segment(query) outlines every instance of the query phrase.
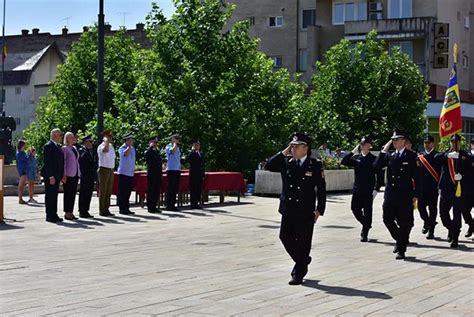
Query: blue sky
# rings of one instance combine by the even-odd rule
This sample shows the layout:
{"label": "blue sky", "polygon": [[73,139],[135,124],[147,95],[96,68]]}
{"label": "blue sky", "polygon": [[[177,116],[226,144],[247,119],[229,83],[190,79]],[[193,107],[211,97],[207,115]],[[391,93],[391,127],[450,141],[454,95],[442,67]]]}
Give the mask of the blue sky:
{"label": "blue sky", "polygon": [[[83,26],[94,24],[97,20],[99,0],[7,0],[6,22],[5,31],[7,35],[21,34],[21,29],[28,29],[39,28],[41,32],[49,32],[53,34],[61,33],[61,29],[67,25],[70,32],[81,32]],[[135,24],[139,22],[145,22],[145,18],[151,8],[152,0],[104,0],[105,6],[105,20],[115,29],[124,24],[124,14],[125,16],[125,26],[130,29],[135,28]],[[155,0],[163,10],[166,16],[171,16],[174,10],[172,0]],[[0,3],[1,9],[3,9],[3,0]]]}

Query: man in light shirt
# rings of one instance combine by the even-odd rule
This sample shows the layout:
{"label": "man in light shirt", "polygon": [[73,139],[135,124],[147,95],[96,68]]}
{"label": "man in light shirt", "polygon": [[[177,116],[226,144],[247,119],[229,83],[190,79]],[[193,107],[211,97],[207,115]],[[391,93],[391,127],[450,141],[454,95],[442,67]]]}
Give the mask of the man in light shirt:
{"label": "man in light shirt", "polygon": [[165,150],[167,158],[167,165],[166,169],[167,173],[168,185],[166,202],[167,210],[170,211],[178,211],[178,209],[175,205],[176,203],[176,196],[179,191],[179,184],[181,173],[181,154],[179,146],[179,137],[176,133],[170,137],[170,143],[166,146]]}
{"label": "man in light shirt", "polygon": [[123,136],[124,143],[119,149],[119,154],[120,160],[118,170],[118,200],[119,210],[120,214],[128,215],[132,215],[135,213],[130,211],[130,205],[129,201],[131,193],[133,189],[134,172],[135,170],[136,153],[135,149],[133,145],[134,141],[132,133],[128,133]]}
{"label": "man in light shirt", "polygon": [[102,216],[115,216],[109,211],[110,205],[110,200],[112,192],[113,183],[114,175],[115,157],[115,153],[113,145],[113,136],[111,130],[107,130],[102,133],[103,137],[103,142],[99,145],[97,150],[99,162],[98,176],[99,186],[99,214]]}

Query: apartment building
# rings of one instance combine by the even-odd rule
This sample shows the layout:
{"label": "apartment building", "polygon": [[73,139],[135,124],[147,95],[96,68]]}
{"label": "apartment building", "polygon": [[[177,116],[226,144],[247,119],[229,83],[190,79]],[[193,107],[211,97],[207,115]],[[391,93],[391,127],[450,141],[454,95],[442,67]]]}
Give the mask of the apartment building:
{"label": "apartment building", "polygon": [[385,40],[388,52],[397,46],[417,64],[430,87],[430,100],[426,114],[430,133],[437,134],[437,122],[453,61],[452,47],[454,43],[458,43],[458,79],[463,106],[464,130],[468,138],[474,138],[474,72],[472,64],[474,57],[474,0],[229,0],[237,6],[230,23],[246,19],[250,20],[250,35],[260,39],[259,49],[273,59],[275,68],[285,67],[292,73],[301,73],[303,81],[310,83],[315,70],[313,66],[316,61],[324,59],[324,53],[332,46],[344,38],[354,42],[364,40],[368,32],[374,29],[378,31],[378,38]]}

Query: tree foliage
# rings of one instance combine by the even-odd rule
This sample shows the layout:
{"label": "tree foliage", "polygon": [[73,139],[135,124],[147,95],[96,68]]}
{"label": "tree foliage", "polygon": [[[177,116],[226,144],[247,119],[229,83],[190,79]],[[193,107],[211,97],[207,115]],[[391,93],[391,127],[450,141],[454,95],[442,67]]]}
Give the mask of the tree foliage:
{"label": "tree foliage", "polygon": [[[427,97],[427,87],[417,65],[412,62],[407,55],[397,50],[391,55],[386,51],[384,42],[376,39],[377,33],[373,31],[368,34],[366,41],[352,45],[348,40],[343,40],[327,51],[325,62],[316,62],[317,72],[313,79],[314,89],[296,121],[298,125],[305,126],[316,138],[321,143],[326,142],[333,147],[343,146],[350,149],[364,135],[371,136],[377,147],[385,143],[394,128],[404,129],[414,139],[418,138],[422,132],[425,124],[423,113],[426,107]],[[308,112],[316,115],[307,116]]]}

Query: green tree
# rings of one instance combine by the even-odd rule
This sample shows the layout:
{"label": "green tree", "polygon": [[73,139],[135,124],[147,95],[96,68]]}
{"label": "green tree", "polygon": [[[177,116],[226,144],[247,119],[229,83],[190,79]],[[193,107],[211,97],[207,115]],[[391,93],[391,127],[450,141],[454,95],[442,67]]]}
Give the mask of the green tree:
{"label": "green tree", "polygon": [[[348,40],[343,40],[327,51],[324,63],[316,62],[317,72],[313,79],[314,89],[310,97],[302,108],[301,113],[295,120],[296,124],[303,126],[315,135],[318,142],[328,142],[332,147],[339,146],[352,147],[362,135],[368,135],[372,137],[377,148],[387,140],[394,128],[400,128],[405,130],[416,140],[421,134],[425,124],[423,113],[426,107],[427,98],[427,87],[417,65],[412,62],[407,55],[397,50],[391,55],[386,51],[384,42],[376,39],[377,33],[373,31],[368,34],[366,41],[357,43],[354,47]],[[315,114],[310,117],[306,114]]]}
{"label": "green tree", "polygon": [[[37,108],[37,118],[24,132],[25,138],[39,149],[48,141],[50,130],[57,127],[64,131],[96,134],[95,126],[97,111],[97,27],[91,27],[89,31],[82,34],[79,40],[73,44],[64,64],[59,67],[57,75],[50,88],[48,94],[40,103]],[[104,85],[104,109],[106,113],[106,127],[116,129],[116,121],[110,119],[119,116],[122,104],[118,104],[121,95],[132,93],[136,85],[135,77],[131,70],[135,69],[138,57],[138,46],[131,37],[126,36],[124,29],[111,36],[107,36],[105,40]]]}
{"label": "green tree", "polygon": [[257,51],[258,42],[248,36],[248,25],[246,21],[235,23],[228,31],[223,32],[234,7],[221,0],[190,0],[186,1],[175,1],[176,11],[171,19],[166,19],[155,3],[147,22],[148,35],[153,45],[151,51],[147,53],[135,94],[132,98],[138,102],[140,108],[154,113],[154,126],[159,128],[163,136],[178,131],[183,137],[183,141],[188,145],[192,138],[200,138],[207,154],[209,168],[215,170],[226,170],[245,171],[249,177],[260,160],[281,147],[282,141],[287,139],[290,132],[291,113],[298,105],[303,97],[304,86],[290,81],[290,76],[286,70],[274,71],[272,63],[265,55]]}

